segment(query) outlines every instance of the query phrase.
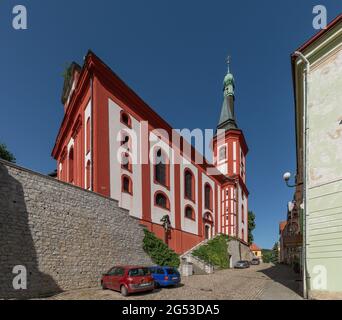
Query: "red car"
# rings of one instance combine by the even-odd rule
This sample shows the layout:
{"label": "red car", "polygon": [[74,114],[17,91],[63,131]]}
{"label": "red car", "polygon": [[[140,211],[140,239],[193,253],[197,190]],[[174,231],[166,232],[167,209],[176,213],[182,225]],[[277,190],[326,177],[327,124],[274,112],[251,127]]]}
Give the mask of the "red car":
{"label": "red car", "polygon": [[154,281],[152,277],[148,268],[141,266],[115,266],[102,276],[101,283],[103,289],[109,289],[117,291],[120,291],[123,296],[126,296],[132,293],[148,291],[153,291],[154,287]]}

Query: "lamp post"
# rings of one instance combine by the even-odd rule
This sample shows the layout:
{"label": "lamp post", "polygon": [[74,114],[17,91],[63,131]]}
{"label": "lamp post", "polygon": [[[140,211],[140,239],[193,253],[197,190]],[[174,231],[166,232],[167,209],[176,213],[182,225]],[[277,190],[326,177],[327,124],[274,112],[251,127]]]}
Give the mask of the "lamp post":
{"label": "lamp post", "polygon": [[286,172],[285,174],[284,172],[283,178],[287,186],[291,188],[296,187],[302,185],[303,185],[303,183],[299,183],[291,185],[289,183],[290,177],[291,179],[291,174],[290,172]]}

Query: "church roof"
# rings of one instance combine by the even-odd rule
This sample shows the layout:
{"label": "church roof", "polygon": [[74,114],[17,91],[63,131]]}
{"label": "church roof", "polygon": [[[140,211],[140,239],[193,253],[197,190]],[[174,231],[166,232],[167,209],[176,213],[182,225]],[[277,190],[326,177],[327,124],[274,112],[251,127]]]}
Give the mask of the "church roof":
{"label": "church roof", "polygon": [[230,96],[225,96],[223,101],[220,118],[219,123],[217,127],[217,129],[226,129],[224,130],[236,129],[238,128],[235,120],[234,111],[234,97]]}
{"label": "church roof", "polygon": [[234,109],[234,104],[235,98],[234,94],[235,88],[235,82],[233,74],[230,71],[230,60],[229,56],[227,61],[228,67],[227,73],[224,78],[223,85],[224,85],[223,92],[224,90],[223,98],[223,102],[219,122],[217,128],[218,129],[230,130],[233,129],[238,129],[235,118]]}
{"label": "church roof", "polygon": [[250,249],[253,251],[261,251],[261,248],[254,243],[250,246]]}

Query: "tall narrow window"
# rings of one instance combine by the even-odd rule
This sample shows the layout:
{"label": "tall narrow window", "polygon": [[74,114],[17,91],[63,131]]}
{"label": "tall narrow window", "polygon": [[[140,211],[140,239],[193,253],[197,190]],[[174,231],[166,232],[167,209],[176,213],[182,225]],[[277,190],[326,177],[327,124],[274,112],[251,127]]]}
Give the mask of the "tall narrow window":
{"label": "tall narrow window", "polygon": [[242,222],[243,224],[245,220],[244,209],[244,205],[242,205],[241,208]]}
{"label": "tall narrow window", "polygon": [[90,118],[88,118],[86,124],[86,153],[88,154],[90,150]]}
{"label": "tall narrow window", "polygon": [[222,146],[221,148],[220,146],[219,153],[219,161],[223,161],[226,160],[227,156],[227,151],[226,146]]}
{"label": "tall narrow window", "polygon": [[122,154],[121,163],[121,167],[126,170],[131,171],[132,171],[132,167],[129,154],[128,153],[124,153]]}
{"label": "tall narrow window", "polygon": [[156,150],[155,159],[155,182],[156,182],[164,186],[168,187],[169,181],[169,166],[167,162],[168,161],[164,153],[161,149]]}
{"label": "tall narrow window", "polygon": [[194,200],[194,180],[193,175],[190,170],[186,170],[184,176],[185,198],[192,200]]}
{"label": "tall narrow window", "polygon": [[122,192],[132,194],[132,183],[131,179],[127,176],[123,176],[122,179]]}
{"label": "tall narrow window", "polygon": [[88,160],[86,167],[86,189],[90,190],[91,186],[90,175],[91,171],[90,173],[91,167],[90,160]]}
{"label": "tall narrow window", "polygon": [[209,184],[206,184],[205,187],[205,209],[212,210],[212,190]]}
{"label": "tall narrow window", "polygon": [[129,145],[130,139],[129,135],[128,135],[124,133],[121,140],[121,145],[127,148],[128,149],[129,149]]}
{"label": "tall narrow window", "polygon": [[129,116],[126,112],[122,111],[121,112],[121,119],[120,117],[121,122],[127,126],[127,127],[131,127],[131,120]]}
{"label": "tall narrow window", "polygon": [[69,176],[69,182],[72,183],[74,182],[74,149],[75,148],[71,147],[69,153],[69,158],[68,160],[69,168],[68,172]]}

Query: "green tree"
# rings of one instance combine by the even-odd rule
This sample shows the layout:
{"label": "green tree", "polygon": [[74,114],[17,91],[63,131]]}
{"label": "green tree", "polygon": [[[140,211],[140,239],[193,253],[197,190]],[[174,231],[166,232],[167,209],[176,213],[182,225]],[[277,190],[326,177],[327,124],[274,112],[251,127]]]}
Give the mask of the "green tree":
{"label": "green tree", "polygon": [[0,158],[10,162],[15,163],[16,161],[16,159],[12,153],[8,150],[6,145],[1,143],[0,144]]}
{"label": "green tree", "polygon": [[254,241],[254,237],[252,233],[256,226],[255,219],[256,218],[254,213],[251,211],[249,211],[248,214],[248,242],[250,246],[253,242]]}
{"label": "green tree", "polygon": [[278,242],[276,242],[271,250],[269,249],[262,249],[262,256],[263,262],[268,263],[274,263],[274,264],[278,263],[278,254],[279,256],[278,247]]}
{"label": "green tree", "polygon": [[268,263],[272,262],[272,250],[266,249],[262,249],[262,259],[264,263]]}
{"label": "green tree", "polygon": [[278,263],[279,254],[278,247],[279,249],[279,244],[280,243],[276,242],[273,247],[272,250],[272,262],[274,263]]}

